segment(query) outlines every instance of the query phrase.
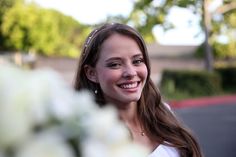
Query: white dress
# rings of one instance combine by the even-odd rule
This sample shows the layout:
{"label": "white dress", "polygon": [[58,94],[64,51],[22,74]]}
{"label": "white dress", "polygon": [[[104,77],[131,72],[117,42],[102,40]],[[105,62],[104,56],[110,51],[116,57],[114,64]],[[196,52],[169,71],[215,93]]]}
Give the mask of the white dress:
{"label": "white dress", "polygon": [[150,153],[148,157],[180,157],[180,155],[178,151],[175,147],[168,146],[160,144],[151,154]]}

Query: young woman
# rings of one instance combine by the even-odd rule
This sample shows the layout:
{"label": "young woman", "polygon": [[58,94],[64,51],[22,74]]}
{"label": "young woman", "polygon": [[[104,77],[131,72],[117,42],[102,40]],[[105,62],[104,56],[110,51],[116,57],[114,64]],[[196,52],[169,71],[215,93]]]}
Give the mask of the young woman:
{"label": "young woman", "polygon": [[134,29],[127,25],[116,23],[106,24],[92,31],[85,42],[79,62],[75,83],[75,89],[79,91],[84,89],[92,91],[94,93],[97,103],[101,106],[108,104],[113,104],[117,108],[120,118],[129,129],[133,140],[147,146],[151,151],[149,157],[202,157],[199,146],[194,138],[180,123],[175,116],[170,110],[168,106],[163,103],[159,92],[150,77],[150,63],[145,43],[140,34]]}

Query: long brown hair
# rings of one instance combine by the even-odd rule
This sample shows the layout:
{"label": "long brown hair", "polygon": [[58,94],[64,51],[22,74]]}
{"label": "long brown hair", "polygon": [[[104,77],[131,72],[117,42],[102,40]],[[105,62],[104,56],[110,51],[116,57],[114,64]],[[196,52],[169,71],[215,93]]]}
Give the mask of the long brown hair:
{"label": "long brown hair", "polygon": [[85,42],[79,62],[78,68],[75,81],[75,90],[81,90],[85,89],[91,91],[98,90],[97,94],[94,94],[96,99],[97,103],[101,106],[106,104],[102,91],[99,84],[93,82],[87,79],[84,69],[84,65],[89,65],[95,67],[97,61],[101,50],[102,43],[114,33],[118,33],[129,37],[133,39],[138,45],[143,54],[144,61],[146,65],[148,70],[148,74],[146,83],[142,92],[141,97],[137,104],[137,112],[138,118],[145,132],[149,138],[163,144],[168,145],[175,147],[179,150],[181,157],[202,157],[200,149],[198,144],[196,140],[186,128],[184,128],[178,119],[162,101],[160,93],[152,81],[150,77],[150,72],[151,70],[149,58],[147,51],[146,45],[142,37],[136,30],[131,27],[127,25],[116,23],[110,24],[105,24],[94,30],[90,33]]}

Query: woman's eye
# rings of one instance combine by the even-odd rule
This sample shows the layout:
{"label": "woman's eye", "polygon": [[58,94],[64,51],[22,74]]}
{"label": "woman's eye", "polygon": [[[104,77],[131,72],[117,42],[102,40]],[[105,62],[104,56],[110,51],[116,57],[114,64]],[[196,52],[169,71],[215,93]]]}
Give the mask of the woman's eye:
{"label": "woman's eye", "polygon": [[114,68],[118,68],[122,65],[119,63],[109,63],[108,62],[107,67]]}
{"label": "woman's eye", "polygon": [[133,61],[134,66],[135,65],[138,65],[144,62],[144,60],[142,59],[137,59]]}

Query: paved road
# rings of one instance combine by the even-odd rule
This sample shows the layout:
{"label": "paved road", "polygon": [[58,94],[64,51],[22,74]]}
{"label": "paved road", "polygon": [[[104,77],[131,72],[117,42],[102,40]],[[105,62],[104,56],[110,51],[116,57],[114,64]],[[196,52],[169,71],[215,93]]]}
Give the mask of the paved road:
{"label": "paved road", "polygon": [[205,157],[236,157],[236,101],[234,104],[214,105],[210,106],[198,107],[176,109],[176,113],[185,123],[190,128],[194,131],[199,141],[203,151]]}

